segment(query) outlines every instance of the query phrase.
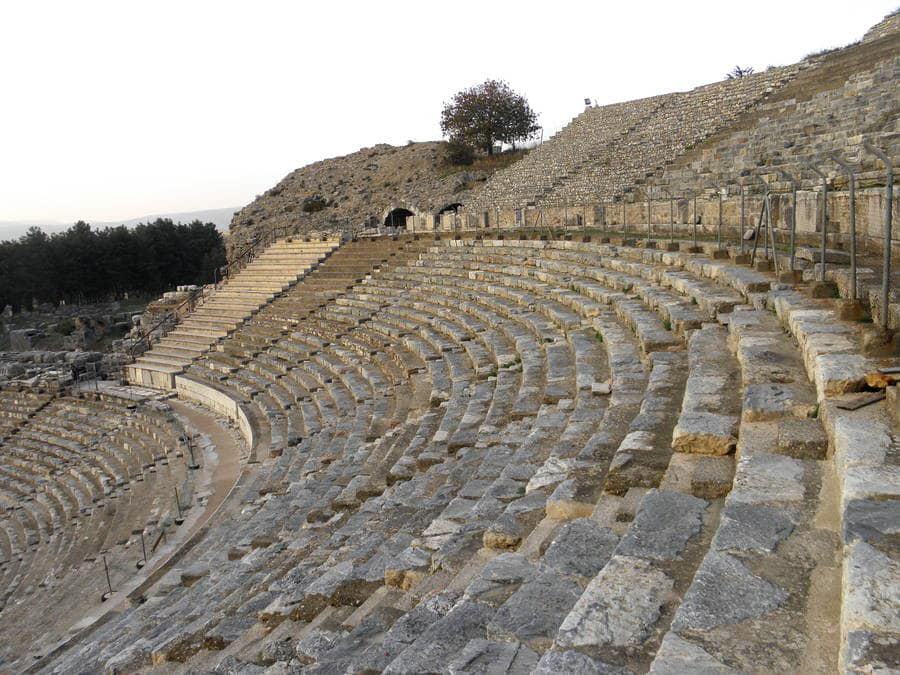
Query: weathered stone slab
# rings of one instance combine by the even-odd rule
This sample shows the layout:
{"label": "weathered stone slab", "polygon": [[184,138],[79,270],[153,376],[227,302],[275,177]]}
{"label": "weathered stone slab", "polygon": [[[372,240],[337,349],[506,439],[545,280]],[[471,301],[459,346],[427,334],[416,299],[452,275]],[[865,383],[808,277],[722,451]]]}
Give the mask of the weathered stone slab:
{"label": "weathered stone slab", "polygon": [[805,396],[798,387],[786,384],[761,383],[748,385],[745,390],[742,408],[742,420],[746,422],[754,422],[775,420],[786,416],[807,417],[811,415],[816,405],[811,396]]}
{"label": "weathered stone slab", "polygon": [[675,491],[691,494],[702,499],[714,499],[725,496],[731,490],[735,463],[733,456],[716,456],[681,453],[673,453],[660,486],[661,490]]}
{"label": "weathered stone slab", "polygon": [[739,672],[726,666],[715,659],[707,652],[699,646],[682,638],[673,632],[666,634],[649,671],[652,675],[685,675],[689,673],[693,675],[735,675]]}
{"label": "weathered stone slab", "polygon": [[471,639],[483,636],[485,627],[494,611],[486,605],[478,602],[464,601],[453,608],[446,616],[429,626],[419,637],[385,668],[384,673],[413,675],[433,671],[435,664],[447,663],[460,652]]}
{"label": "weathered stone slab", "polygon": [[815,358],[815,379],[818,395],[820,399],[852,392],[860,391],[866,384],[865,378],[867,373],[872,370],[872,366],[867,358],[858,354],[821,354]]}
{"label": "weathered stone slab", "polygon": [[867,631],[853,631],[847,635],[842,654],[842,664],[845,672],[852,673],[881,673],[893,675],[900,671],[900,652],[897,648],[899,638],[898,633],[879,634]]}
{"label": "weathered stone slab", "polygon": [[749,456],[742,456],[739,461],[730,498],[737,501],[752,503],[781,501],[794,502],[803,500],[805,490],[802,480],[804,472],[804,465],[800,460],[764,452],[760,452]]}
{"label": "weathered stone slab", "polygon": [[525,583],[501,606],[487,627],[488,638],[504,640],[516,639],[528,643],[543,644],[545,649],[552,641],[563,619],[581,595],[581,586],[574,581],[549,570],[540,573],[531,580]]}
{"label": "weathered stone slab", "polygon": [[470,641],[465,647],[460,655],[450,662],[447,668],[451,674],[468,675],[524,675],[531,672],[537,666],[539,658],[537,654],[526,646],[518,642],[501,643],[478,638]]}
{"label": "weathered stone slab", "polygon": [[562,624],[557,637],[557,644],[563,647],[600,647],[609,645],[618,647],[637,646],[646,639],[660,615],[661,608],[673,587],[673,580],[643,559],[616,555],[590,583]]}
{"label": "weathered stone slab", "polygon": [[295,647],[295,654],[300,661],[305,664],[309,664],[318,661],[320,657],[331,649],[342,634],[335,631],[319,628],[306,635],[296,642]]}
{"label": "weathered stone slab", "polygon": [[617,666],[609,665],[580,652],[572,650],[566,651],[548,651],[541,658],[535,670],[532,671],[532,675],[624,675],[632,671]]}
{"label": "weathered stone slab", "polygon": [[737,440],[738,420],[735,416],[704,412],[683,412],[680,416],[673,432],[672,446],[676,451],[703,454],[718,455],[725,455],[734,450]]}
{"label": "weathered stone slab", "polygon": [[389,561],[385,566],[384,575],[385,585],[396,587],[407,590],[418,582],[431,563],[431,555],[427,551],[413,547],[409,547]]}
{"label": "weathered stone slab", "polygon": [[709,630],[719,626],[735,624],[745,620],[758,618],[779,607],[788,598],[788,593],[755,575],[734,556],[709,550],[697,572],[673,621],[672,629],[678,632],[697,630]]}
{"label": "weathered stone slab", "polygon": [[897,601],[900,596],[900,562],[863,541],[852,544],[845,558],[843,588],[842,627],[845,631],[868,630],[878,632],[900,632],[900,605]]}
{"label": "weathered stone slab", "polygon": [[569,520],[589,516],[593,510],[599,492],[601,488],[603,475],[602,467],[592,466],[581,466],[577,471],[573,471],[574,476],[560,483],[547,500],[546,509],[547,516],[559,520]]}
{"label": "weathered stone slab", "polygon": [[554,456],[550,456],[527,483],[525,490],[527,494],[536,489],[555,485],[565,480],[569,472],[575,465],[575,460],[571,459],[565,459]]}
{"label": "weathered stone slab", "polygon": [[447,613],[456,599],[456,595],[442,594],[420,604],[396,620],[382,641],[367,648],[353,660],[360,670],[372,670],[380,672]]}
{"label": "weathered stone slab", "polygon": [[651,490],[644,498],[634,520],[616,550],[616,554],[656,560],[673,560],[680,556],[690,538],[699,532],[706,505],[705,501],[689,495],[677,492]]}
{"label": "weathered stone slab", "polygon": [[793,531],[794,524],[787,511],[775,507],[737,502],[729,502],[726,506],[714,539],[714,545],[719,550],[736,550],[770,552]]}
{"label": "weathered stone slab", "polygon": [[856,540],[862,540],[872,544],[883,541],[900,534],[900,499],[892,498],[890,499],[879,499],[853,500],[846,504],[843,516],[843,539],[845,543],[850,543]]}
{"label": "weathered stone slab", "polygon": [[566,523],[559,528],[550,545],[542,557],[542,563],[562,574],[593,578],[608,561],[618,542],[618,537],[610,530],[599,525],[596,521],[586,518],[581,518]]}
{"label": "weathered stone slab", "polygon": [[465,592],[465,597],[469,599],[476,599],[498,607],[510,597],[518,588],[521,584],[533,578],[537,571],[534,565],[521,554],[517,553],[501,553],[487,563],[478,576],[470,582]]}

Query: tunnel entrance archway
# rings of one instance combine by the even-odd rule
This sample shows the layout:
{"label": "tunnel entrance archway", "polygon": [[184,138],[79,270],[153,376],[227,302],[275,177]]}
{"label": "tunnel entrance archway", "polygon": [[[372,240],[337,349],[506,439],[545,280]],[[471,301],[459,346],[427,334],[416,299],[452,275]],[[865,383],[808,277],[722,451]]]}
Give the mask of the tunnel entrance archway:
{"label": "tunnel entrance archway", "polygon": [[452,203],[444,206],[438,212],[438,216],[451,213],[456,214],[463,205],[460,203]]}
{"label": "tunnel entrance archway", "polygon": [[405,208],[399,207],[400,208],[395,208],[389,211],[385,217],[384,222],[384,226],[397,227],[405,226],[406,222],[406,218],[413,216],[413,212]]}

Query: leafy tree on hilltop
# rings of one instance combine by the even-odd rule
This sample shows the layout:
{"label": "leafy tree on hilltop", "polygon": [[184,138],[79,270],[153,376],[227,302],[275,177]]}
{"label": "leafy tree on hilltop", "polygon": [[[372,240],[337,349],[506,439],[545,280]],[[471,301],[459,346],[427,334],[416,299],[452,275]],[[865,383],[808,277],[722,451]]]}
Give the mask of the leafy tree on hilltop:
{"label": "leafy tree on hilltop", "polygon": [[733,70],[726,75],[727,79],[739,79],[754,73],[753,67],[747,67],[735,66]]}
{"label": "leafy tree on hilltop", "polygon": [[525,97],[513,91],[505,81],[488,80],[476,86],[463,90],[454,95],[451,101],[445,104],[441,116],[442,133],[454,142],[465,144],[492,154],[495,142],[512,143],[532,137],[540,127],[537,123],[537,115],[530,107]]}

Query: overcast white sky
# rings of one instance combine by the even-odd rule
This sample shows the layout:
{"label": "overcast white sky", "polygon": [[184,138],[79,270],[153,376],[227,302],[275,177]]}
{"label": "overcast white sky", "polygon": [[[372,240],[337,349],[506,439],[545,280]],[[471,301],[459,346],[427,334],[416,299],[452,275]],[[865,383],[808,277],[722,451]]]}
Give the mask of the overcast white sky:
{"label": "overcast white sky", "polygon": [[0,220],[118,220],[147,214],[243,205],[298,166],[378,143],[438,139],[440,105],[457,90],[491,77],[504,79],[528,97],[549,135],[581,110],[586,96],[605,103],[689,88],[720,79],[735,63],[757,68],[794,62],[813,50],[850,43],[897,6],[899,0],[703,2],[469,1],[287,2],[261,1],[48,2],[0,0]]}

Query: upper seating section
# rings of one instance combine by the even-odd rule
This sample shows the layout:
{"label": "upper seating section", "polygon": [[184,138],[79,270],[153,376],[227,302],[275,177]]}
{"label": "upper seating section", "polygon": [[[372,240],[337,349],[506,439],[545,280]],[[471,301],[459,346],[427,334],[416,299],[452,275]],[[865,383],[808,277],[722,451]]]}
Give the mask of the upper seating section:
{"label": "upper seating section", "polygon": [[[819,161],[834,152],[854,158],[861,140],[869,140],[887,152],[897,166],[900,162],[900,104],[895,87],[900,73],[900,32],[888,32],[883,35],[814,59],[793,80],[721,132],[678,159],[655,182],[675,190],[741,182],[746,174],[761,167],[788,169],[807,186],[815,188],[819,179],[803,168],[803,161]],[[863,185],[883,183],[883,167],[878,159],[864,152],[859,155],[858,182]],[[829,161],[822,168],[843,186],[845,179],[836,164]]]}
{"label": "upper seating section", "polygon": [[733,80],[727,80],[688,91],[587,109],[560,132],[508,169],[495,173],[467,208],[474,213],[493,208],[519,208],[536,203],[540,205],[581,205],[611,199],[640,178],[664,165],[724,126],[789,80],[799,68],[788,66]]}
{"label": "upper seating section", "polygon": [[472,206],[473,210],[524,205],[534,201],[543,191],[552,189],[554,185],[586,164],[606,146],[620,142],[623,136],[642,123],[676,94],[672,94],[598,107],[589,107],[552,138],[534,149],[521,160],[508,169],[495,174],[479,193]]}
{"label": "upper seating section", "polygon": [[576,172],[566,178],[538,201],[541,205],[589,204],[619,196],[634,183],[676,159],[688,149],[697,145],[710,135],[732,123],[740,114],[755,106],[795,76],[799,66],[772,67],[764,72],[703,86],[687,92],[670,95],[664,104],[618,141],[607,145],[597,152]]}
{"label": "upper seating section", "polygon": [[153,345],[151,349],[126,368],[127,379],[132,384],[173,390],[175,376],[216,342],[236,329],[262,307],[293,285],[331,253],[340,244],[338,240],[307,241],[287,238],[273,243],[241,270],[213,289],[203,300],[201,305],[187,316],[178,326]]}
{"label": "upper seating section", "polygon": [[[861,42],[752,75],[707,85],[688,91],[588,109],[519,162],[493,175],[465,208],[477,217],[490,212],[490,223],[496,222],[494,211],[532,207],[560,210],[569,207],[600,205],[622,198],[649,183],[667,189],[676,196],[732,185],[745,184],[758,191],[761,183],[750,175],[758,173],[769,182],[784,182],[774,174],[779,167],[788,170],[801,180],[801,190],[818,186],[815,174],[802,168],[805,161],[820,162],[835,189],[846,189],[846,176],[830,158],[831,153],[842,154],[857,166],[857,186],[864,188],[883,185],[885,171],[879,159],[861,149],[862,141],[872,142],[894,159],[895,167],[900,159],[900,135],[896,83],[900,70],[900,35],[895,14]],[[860,210],[861,227],[875,229],[877,207],[865,195]],[[842,230],[846,230],[846,208],[839,205],[833,210]],[[801,211],[806,229],[812,219],[805,205]],[[500,219],[508,223],[511,214],[500,214]],[[790,184],[781,184],[777,188],[788,191]],[[550,221],[563,214],[549,214]]]}

